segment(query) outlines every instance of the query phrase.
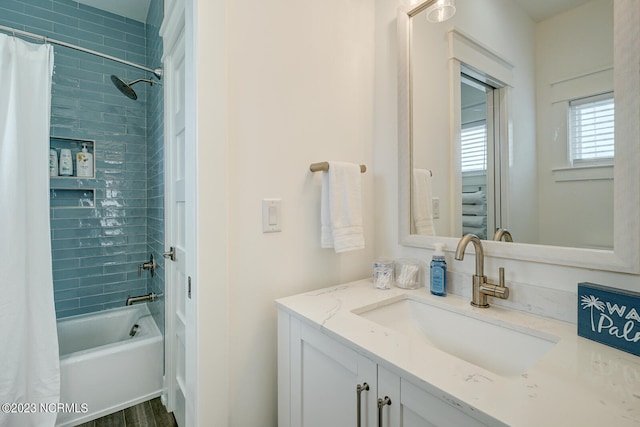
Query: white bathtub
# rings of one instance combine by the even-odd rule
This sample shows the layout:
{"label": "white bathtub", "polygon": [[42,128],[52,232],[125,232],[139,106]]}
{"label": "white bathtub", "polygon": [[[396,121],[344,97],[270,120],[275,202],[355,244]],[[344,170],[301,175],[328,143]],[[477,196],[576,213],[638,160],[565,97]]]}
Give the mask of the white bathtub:
{"label": "white bathtub", "polygon": [[[58,413],[56,427],[71,426],[100,417],[161,395],[162,391],[163,363],[163,342],[162,337],[146,305],[134,305],[110,310],[65,318],[57,322],[60,351],[61,391],[60,403],[68,404],[66,409]],[[138,325],[137,332],[133,338],[129,334],[134,323]]]}

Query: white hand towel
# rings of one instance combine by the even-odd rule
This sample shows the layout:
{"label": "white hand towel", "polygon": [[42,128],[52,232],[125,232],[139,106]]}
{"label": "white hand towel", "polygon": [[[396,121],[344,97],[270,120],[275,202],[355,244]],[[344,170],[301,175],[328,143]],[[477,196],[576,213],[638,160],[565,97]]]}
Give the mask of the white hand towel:
{"label": "white hand towel", "polygon": [[361,177],[360,165],[342,162],[329,162],[329,172],[323,172],[322,183],[321,216],[321,248],[334,248],[336,253],[364,248],[364,239],[362,215]]}
{"label": "white hand towel", "polygon": [[463,193],[462,196],[462,203],[464,204],[475,205],[480,205],[485,204],[485,194],[482,190],[470,193]]}
{"label": "white hand towel", "polygon": [[412,213],[414,224],[416,234],[422,235],[435,236],[435,230],[433,222],[432,209],[432,195],[431,174],[429,170],[415,168],[413,172],[412,199]]}

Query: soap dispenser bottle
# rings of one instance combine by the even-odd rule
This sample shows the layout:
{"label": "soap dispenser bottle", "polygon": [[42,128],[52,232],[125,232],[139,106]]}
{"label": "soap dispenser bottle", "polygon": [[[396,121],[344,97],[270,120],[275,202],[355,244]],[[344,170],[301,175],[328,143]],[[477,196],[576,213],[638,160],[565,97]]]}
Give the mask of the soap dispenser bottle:
{"label": "soap dispenser bottle", "polygon": [[93,155],[87,151],[87,143],[82,143],[82,151],[76,154],[76,175],[79,177],[93,177]]}
{"label": "soap dispenser bottle", "polygon": [[430,266],[430,292],[435,295],[440,296],[446,296],[446,276],[447,268],[443,249],[444,245],[441,243],[435,243],[435,251]]}

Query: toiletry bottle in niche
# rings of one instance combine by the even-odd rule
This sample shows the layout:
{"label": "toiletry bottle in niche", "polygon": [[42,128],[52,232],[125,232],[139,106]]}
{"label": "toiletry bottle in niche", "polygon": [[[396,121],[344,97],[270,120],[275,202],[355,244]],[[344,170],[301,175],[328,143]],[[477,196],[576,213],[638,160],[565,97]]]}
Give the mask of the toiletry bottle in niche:
{"label": "toiletry bottle in niche", "polygon": [[58,175],[58,157],[57,152],[54,148],[50,149],[49,162],[49,168],[50,176],[53,177],[57,177]]}
{"label": "toiletry bottle in niche", "polygon": [[70,149],[60,149],[59,170],[59,176],[73,176],[73,165],[71,151]]}
{"label": "toiletry bottle in niche", "polygon": [[87,143],[82,143],[82,151],[76,154],[76,176],[81,177],[93,177],[93,155],[87,151]]}
{"label": "toiletry bottle in niche", "polygon": [[430,266],[430,292],[435,295],[440,296],[446,296],[447,267],[443,250],[444,245],[441,243],[435,243],[435,251]]}

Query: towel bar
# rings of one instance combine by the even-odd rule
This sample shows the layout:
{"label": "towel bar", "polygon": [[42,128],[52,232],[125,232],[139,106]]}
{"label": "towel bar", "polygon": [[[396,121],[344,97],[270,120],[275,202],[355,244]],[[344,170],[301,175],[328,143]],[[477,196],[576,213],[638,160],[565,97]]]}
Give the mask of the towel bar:
{"label": "towel bar", "polygon": [[[318,172],[323,171],[325,172],[329,170],[329,163],[327,162],[320,162],[318,163],[314,163],[310,165],[310,171],[313,172]],[[361,173],[365,173],[366,171],[366,165],[360,165],[360,169]]]}
{"label": "towel bar", "polygon": [[418,169],[414,169],[414,171],[418,171],[423,170],[427,172],[428,172],[430,177],[433,177],[433,173],[431,169],[422,169],[416,168]]}

